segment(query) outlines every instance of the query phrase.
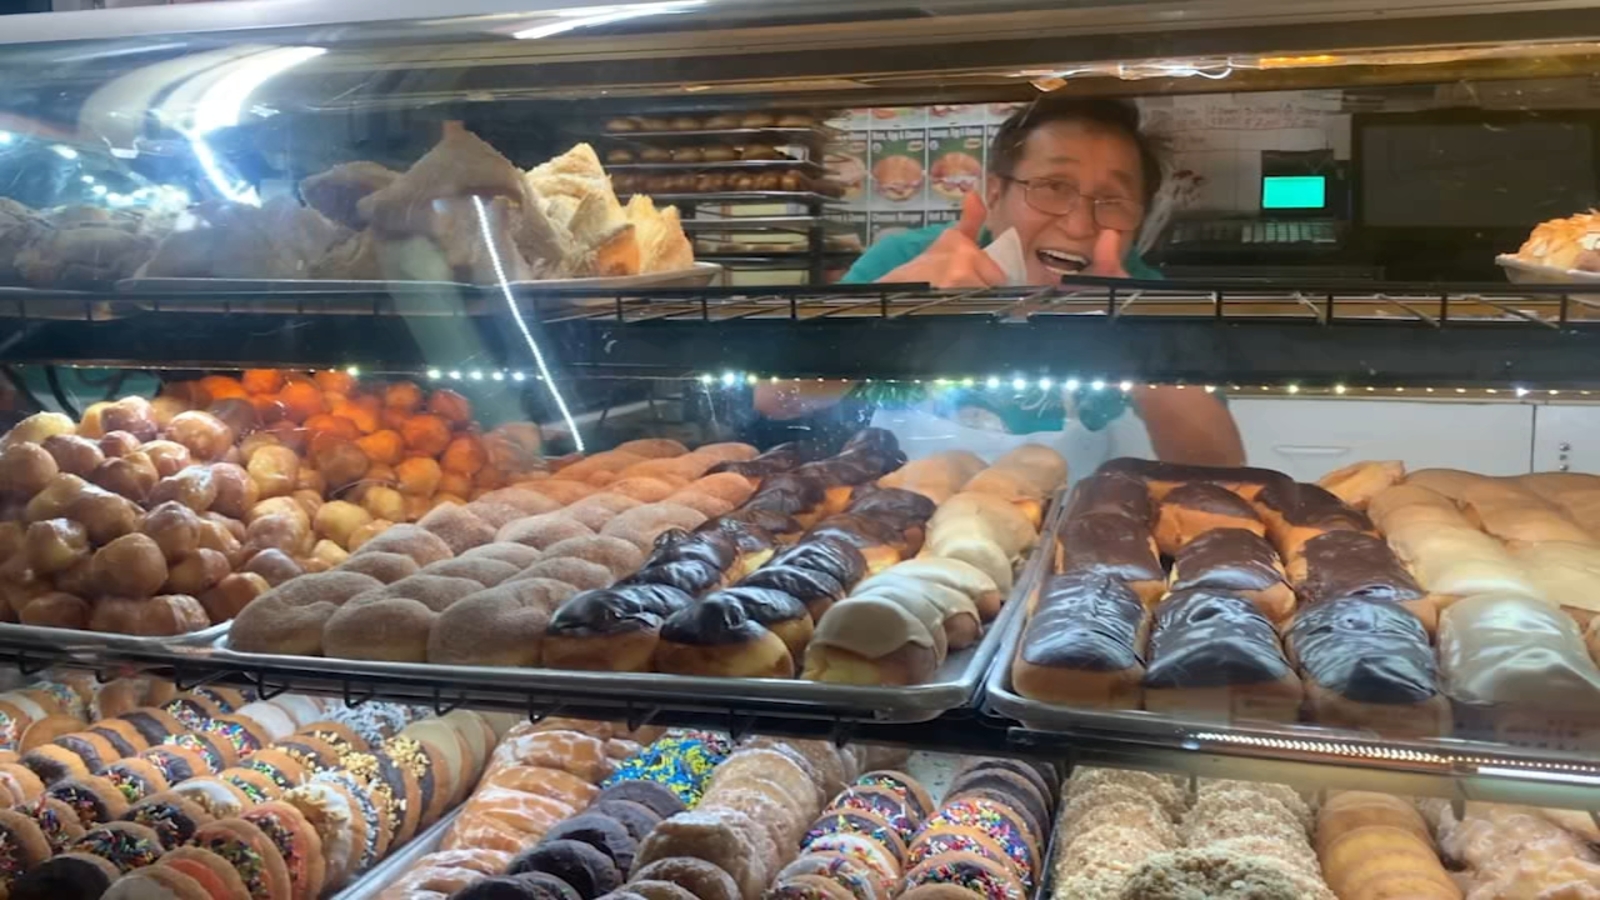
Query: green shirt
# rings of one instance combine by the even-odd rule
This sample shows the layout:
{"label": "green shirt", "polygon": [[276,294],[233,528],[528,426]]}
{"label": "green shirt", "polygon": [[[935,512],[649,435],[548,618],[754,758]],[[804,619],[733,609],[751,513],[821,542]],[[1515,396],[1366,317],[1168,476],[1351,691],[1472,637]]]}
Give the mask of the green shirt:
{"label": "green shirt", "polygon": [[[877,242],[859,257],[855,263],[841,279],[841,283],[868,283],[876,281],[923,253],[938,237],[955,223],[942,223],[889,236]],[[1135,251],[1130,249],[1123,265],[1131,278],[1145,280],[1157,280],[1163,277],[1160,272],[1144,262]],[[990,239],[986,231],[981,242],[986,245]]]}
{"label": "green shirt", "polygon": [[[1019,392],[1007,385],[998,390],[899,384],[858,384],[851,394],[852,399],[885,407],[917,406],[948,418],[956,417],[963,408],[978,408],[998,417],[1012,434],[1061,430],[1069,418],[1077,420],[1092,432],[1102,430],[1129,408],[1128,396],[1114,387],[1097,391],[1086,385],[1071,393],[1058,388],[1043,390],[1031,384]],[[923,253],[952,223],[943,223],[889,236],[870,247],[841,279],[841,283],[871,283]],[[1132,278],[1157,280],[1163,276],[1131,250],[1123,264]],[[985,231],[980,242],[987,245],[991,237]]]}

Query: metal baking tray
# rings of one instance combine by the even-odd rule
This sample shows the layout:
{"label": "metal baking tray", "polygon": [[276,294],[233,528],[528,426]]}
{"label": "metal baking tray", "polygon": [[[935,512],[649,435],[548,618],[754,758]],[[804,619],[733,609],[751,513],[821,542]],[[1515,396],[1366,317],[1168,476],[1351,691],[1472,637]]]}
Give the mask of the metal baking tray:
{"label": "metal baking tray", "polygon": [[0,286],[0,319],[14,318],[40,320],[100,321],[117,319],[139,311],[134,304],[105,299],[103,294],[84,291],[45,289],[17,286]]}
{"label": "metal baking tray", "polygon": [[753,138],[772,139],[773,143],[802,143],[810,141],[827,142],[841,137],[846,133],[830,126],[820,125],[807,127],[771,127],[661,131],[604,131],[600,136],[608,140],[637,141],[652,141],[665,138],[705,138],[720,139],[718,143],[736,143]]}
{"label": "metal baking tray", "polygon": [[80,656],[85,663],[95,663],[108,658],[114,659],[119,651],[135,655],[142,655],[173,650],[182,653],[199,652],[213,645],[227,634],[230,622],[226,622],[182,635],[147,637],[62,628],[0,623],[0,646],[18,652],[37,651],[42,658],[57,657],[64,662]]}
{"label": "metal baking tray", "polygon": [[[763,203],[834,204],[843,202],[843,198],[810,191],[725,191],[721,192],[636,192],[645,193],[659,204],[716,204]],[[619,193],[619,199],[626,200],[632,193]]]}
{"label": "metal baking tray", "polygon": [[770,160],[688,161],[643,162],[607,165],[607,169],[614,172],[637,171],[723,171],[758,170],[775,168],[801,170],[813,175],[821,175],[826,169],[821,163],[812,160],[796,159]]}
{"label": "metal baking tray", "polygon": [[714,282],[724,270],[715,262],[696,262],[691,269],[628,276],[522,281],[482,285],[447,282],[167,278],[135,278],[117,283],[117,291],[127,293],[138,309],[150,312],[421,315],[453,316],[491,314],[503,309],[505,289],[524,295],[542,307],[564,308],[613,303],[615,298],[587,295],[562,298],[560,291],[607,289],[629,290],[647,287],[704,287]]}
{"label": "metal baking tray", "polygon": [[437,849],[461,810],[458,806],[395,852],[391,853],[372,868],[329,897],[328,900],[373,900],[385,889],[412,869],[418,860]]}
{"label": "metal baking tray", "polygon": [[[1054,540],[1042,538],[1021,570],[1007,604],[976,646],[951,654],[929,683],[909,686],[851,686],[792,679],[685,676],[657,673],[625,673],[532,668],[453,666],[249,653],[231,650],[225,642],[205,659],[211,667],[250,673],[301,688],[321,683],[345,691],[352,681],[382,686],[382,696],[424,702],[452,699],[466,705],[481,703],[526,710],[534,697],[607,708],[614,714],[629,715],[664,707],[680,710],[780,715],[798,718],[894,723],[926,722],[952,710],[969,709],[999,646],[1054,559]],[[1051,521],[1064,504],[1054,503],[1042,535],[1054,535]]]}

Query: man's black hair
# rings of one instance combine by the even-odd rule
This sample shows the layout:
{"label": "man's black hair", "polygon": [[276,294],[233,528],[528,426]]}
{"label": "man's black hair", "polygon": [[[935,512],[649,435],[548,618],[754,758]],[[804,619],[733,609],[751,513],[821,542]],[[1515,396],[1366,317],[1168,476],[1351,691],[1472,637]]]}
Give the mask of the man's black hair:
{"label": "man's black hair", "polygon": [[1024,150],[1027,139],[1037,128],[1050,123],[1075,121],[1123,134],[1134,144],[1139,153],[1144,190],[1143,202],[1149,206],[1162,182],[1162,149],[1158,141],[1141,130],[1141,112],[1132,101],[1111,98],[1044,95],[1011,115],[996,132],[989,154],[989,171],[1002,176],[1012,176]]}

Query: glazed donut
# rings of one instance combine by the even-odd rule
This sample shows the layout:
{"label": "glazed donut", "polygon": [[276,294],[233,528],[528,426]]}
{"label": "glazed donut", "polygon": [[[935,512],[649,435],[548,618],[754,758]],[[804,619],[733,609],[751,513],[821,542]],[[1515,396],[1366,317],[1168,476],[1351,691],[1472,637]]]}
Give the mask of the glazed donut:
{"label": "glazed donut", "polygon": [[698,900],[741,900],[740,887],[733,877],[715,863],[692,856],[669,856],[636,866],[628,887],[651,900],[682,900],[677,893],[659,889],[660,884],[674,887]]}
{"label": "glazed donut", "polygon": [[731,876],[744,900],[757,900],[764,885],[764,871],[755,846],[748,835],[722,818],[704,813],[684,812],[663,821],[640,846],[636,859],[636,877],[645,877],[645,869],[650,863],[674,857],[690,857],[703,860]]}
{"label": "glazed donut", "polygon": [[88,623],[89,630],[142,636],[165,636],[178,635],[200,630],[211,624],[204,608],[196,598],[181,594],[168,594],[147,599],[114,597],[102,597],[96,602]]}

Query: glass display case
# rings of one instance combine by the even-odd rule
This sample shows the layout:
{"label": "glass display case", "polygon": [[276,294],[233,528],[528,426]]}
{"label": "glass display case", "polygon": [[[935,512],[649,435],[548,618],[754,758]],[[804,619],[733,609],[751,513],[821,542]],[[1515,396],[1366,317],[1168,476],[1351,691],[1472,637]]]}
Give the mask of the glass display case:
{"label": "glass display case", "polygon": [[[242,776],[192,794],[253,804],[303,790],[366,817],[362,791],[309,787],[316,767],[380,771],[432,740],[452,790],[386,785],[390,838],[321,880],[298,870],[252,896],[446,896],[475,880],[424,854],[485,849],[477,876],[565,867],[586,900],[620,887],[637,845],[641,869],[705,837],[636,820],[574,826],[612,868],[534,853],[629,753],[643,769],[767,768],[724,790],[716,838],[764,863],[722,865],[738,896],[879,897],[945,880],[996,900],[1178,897],[1230,872],[1272,897],[1523,896],[1564,883],[1600,892],[1589,811],[1600,806],[1600,477],[1595,445],[1600,261],[1600,10],[1583,3],[1243,2],[936,2],[344,3],[236,1],[0,18],[0,417],[0,660],[28,686],[0,696],[0,751],[17,801],[110,773],[132,804],[148,799],[147,747],[186,729],[228,736],[275,788]],[[371,766],[314,723],[389,707]],[[131,737],[97,699],[134,677],[139,708],[176,705]],[[721,898],[722,879],[658,866],[653,878]],[[1360,858],[1384,839],[1407,844],[1405,865],[1366,871]],[[1501,852],[1519,841],[1540,847],[1540,867]],[[922,833],[943,811],[960,840]]]}

